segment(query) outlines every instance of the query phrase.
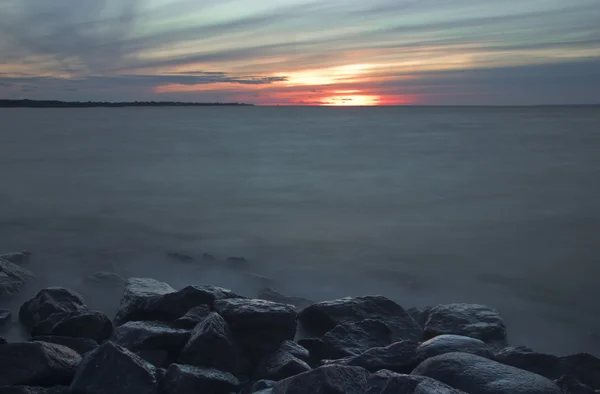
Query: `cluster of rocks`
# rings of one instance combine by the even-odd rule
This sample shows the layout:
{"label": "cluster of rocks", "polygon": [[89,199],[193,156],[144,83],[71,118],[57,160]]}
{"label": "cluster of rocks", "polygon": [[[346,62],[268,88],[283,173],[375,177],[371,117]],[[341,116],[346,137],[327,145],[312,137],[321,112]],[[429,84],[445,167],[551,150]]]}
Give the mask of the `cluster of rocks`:
{"label": "cluster of rocks", "polygon": [[586,353],[560,357],[536,352],[529,348],[508,346],[506,327],[498,312],[486,306],[467,304],[440,305],[430,308],[406,310],[393,301],[381,296],[364,296],[314,303],[299,310],[292,304],[305,301],[269,291],[263,293],[279,302],[241,296],[230,290],[210,285],[189,286],[178,291],[165,283],[149,278],[127,279],[116,318],[111,319],[102,312],[91,310],[79,294],[64,288],[52,287],[41,290],[20,307],[18,319],[31,336],[28,342],[7,343],[0,338],[0,394],[126,394],[228,394],[232,393],[289,394],[586,394],[600,393],[600,359]]}

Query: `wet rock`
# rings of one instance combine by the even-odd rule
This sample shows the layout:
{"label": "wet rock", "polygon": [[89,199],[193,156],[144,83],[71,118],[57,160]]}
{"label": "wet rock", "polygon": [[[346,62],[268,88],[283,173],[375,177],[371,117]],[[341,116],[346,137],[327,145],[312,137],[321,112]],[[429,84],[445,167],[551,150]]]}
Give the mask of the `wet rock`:
{"label": "wet rock", "polygon": [[102,342],[108,338],[113,333],[113,325],[110,319],[104,313],[97,311],[88,311],[74,316],[68,316],[57,323],[50,331],[50,335],[81,338],[88,338],[98,342]]}
{"label": "wet rock", "polygon": [[98,343],[92,339],[84,338],[63,337],[57,336],[43,336],[39,337],[34,337],[30,339],[30,341],[45,342],[64,346],[69,348],[81,355],[83,355],[93,350],[98,347]]}
{"label": "wet rock", "polygon": [[342,323],[324,335],[323,339],[312,345],[310,350],[311,356],[316,359],[336,359],[358,355],[369,349],[377,347],[383,347],[391,344],[391,331],[387,325],[377,320],[364,320],[359,322]]}
{"label": "wet rock", "polygon": [[26,385],[47,387],[49,386],[69,384],[75,373],[75,369],[81,360],[81,356],[71,349],[63,346],[42,342],[22,342],[20,343],[11,343],[0,346],[0,386]]}
{"label": "wet rock", "polygon": [[[115,319],[115,324],[120,325],[131,320],[154,320],[157,315],[161,315],[160,311],[148,313],[144,313],[151,305],[157,299],[167,294],[173,293],[177,291],[167,284],[150,278],[131,278],[126,281],[124,292]],[[144,315],[150,315],[148,319],[136,319],[140,316],[147,317]]]}
{"label": "wet rock", "polygon": [[299,297],[287,296],[280,293],[272,289],[267,287],[259,291],[257,298],[259,299],[285,304],[290,304],[295,306],[298,308],[303,308],[315,303],[313,301]]}
{"label": "wet rock", "polygon": [[0,297],[13,295],[19,292],[27,282],[34,278],[34,274],[30,271],[16,265],[4,259],[0,258]]}
{"label": "wet rock", "polygon": [[175,260],[182,262],[191,262],[195,260],[194,257],[190,256],[190,255],[178,252],[167,252],[167,256],[172,259]]}
{"label": "wet rock", "polygon": [[32,298],[24,303],[21,307],[19,313],[19,319],[24,326],[30,329],[37,324],[47,319],[52,315],[57,313],[78,312],[84,312],[88,310],[81,295],[67,289],[59,287],[50,287],[40,291]]}
{"label": "wet rock", "polygon": [[186,344],[190,337],[190,331],[186,330],[173,328],[163,323],[155,322],[128,322],[116,328],[110,340],[116,344],[126,348],[157,367],[169,365],[175,361]]}
{"label": "wet rock", "polygon": [[111,342],[106,342],[99,347],[85,356],[77,368],[70,390],[71,394],[129,394],[133,393],[140,394],[158,394],[157,383],[153,367],[131,352]]}
{"label": "wet rock", "polygon": [[425,376],[435,379],[452,387],[470,394],[561,394],[561,390],[550,380],[539,375],[478,356],[466,353],[447,353],[442,355],[430,358],[421,363],[412,373],[412,375]]}
{"label": "wet rock", "polygon": [[460,335],[475,338],[492,345],[505,345],[507,337],[506,326],[497,311],[487,306],[475,304],[448,304],[446,305],[440,305],[432,308],[424,328],[425,338],[430,339],[440,335],[449,334]]}
{"label": "wet rock", "polygon": [[394,372],[386,370],[381,370],[369,377],[368,384],[365,394],[456,394],[464,394],[464,393],[436,380],[427,377],[394,373]]}
{"label": "wet rock", "polygon": [[268,380],[263,380],[265,379],[257,381],[253,384],[251,389],[250,391],[251,393],[255,393],[263,390],[272,388],[277,382],[276,381]]}
{"label": "wet rock", "polygon": [[417,349],[417,358],[420,362],[432,357],[447,353],[458,352],[468,353],[491,359],[493,359],[494,355],[488,345],[482,341],[474,338],[456,335],[440,335],[429,340],[419,345]]}
{"label": "wet rock", "polygon": [[424,328],[432,307],[417,308],[413,307],[414,308],[409,308],[407,311],[413,318],[418,324],[421,328]]}
{"label": "wet rock", "polygon": [[263,359],[258,369],[258,377],[274,381],[279,381],[284,379],[311,370],[310,366],[305,362],[287,352],[281,347],[277,351]]}
{"label": "wet rock", "polygon": [[321,367],[283,380],[277,383],[272,389],[273,394],[364,394],[367,384],[369,373],[364,368],[333,365]]}
{"label": "wet rock", "polygon": [[560,357],[560,369],[561,375],[572,375],[582,383],[596,390],[600,390],[600,359],[589,354],[585,353],[580,353],[578,354]]}
{"label": "wet rock", "polygon": [[195,394],[199,393],[222,394],[228,394],[232,392],[237,392],[239,387],[239,382],[236,377],[231,374],[214,369],[202,368],[186,365],[172,364],[168,369],[165,378],[164,385],[166,394]]}
{"label": "wet rock", "polygon": [[558,357],[552,355],[534,352],[532,349],[525,347],[508,347],[496,353],[494,359],[498,362],[535,373],[553,380],[561,376],[560,368],[560,361]]}
{"label": "wet rock", "polygon": [[341,365],[362,367],[371,372],[375,372],[381,370],[388,370],[400,373],[410,373],[417,365],[416,351],[417,347],[417,343],[410,341],[400,341],[385,347],[377,347],[367,350],[359,355],[337,360],[329,360],[325,362],[328,364],[336,364]]}
{"label": "wet rock", "polygon": [[185,329],[193,329],[196,325],[202,321],[211,313],[210,308],[206,305],[200,305],[191,309],[183,316],[177,319],[171,324],[173,327]]}
{"label": "wet rock", "polygon": [[188,342],[185,346],[179,357],[178,362],[182,364],[187,364],[202,367],[213,368],[232,373],[239,376],[247,373],[250,367],[243,352],[237,346],[227,323],[218,313],[211,313],[209,316],[196,326],[192,332]]}
{"label": "wet rock", "polygon": [[29,262],[31,257],[31,252],[25,250],[20,252],[15,252],[3,254],[0,254],[0,260],[4,260],[14,264],[22,264],[27,263]]}
{"label": "wet rock", "polygon": [[109,272],[101,271],[88,276],[86,279],[89,283],[93,283],[93,284],[119,287],[125,285],[125,279],[113,272]]}
{"label": "wet rock", "polygon": [[294,342],[289,340],[284,340],[280,345],[278,351],[284,351],[294,356],[295,357],[305,361],[309,359],[310,355],[308,350],[300,345]]}
{"label": "wet rock", "polygon": [[598,392],[586,385],[582,383],[573,376],[571,375],[564,375],[555,382],[563,392],[565,394],[595,394]]}
{"label": "wet rock", "polygon": [[6,386],[4,387],[0,387],[0,394],[68,394],[69,386],[40,387],[26,386]]}
{"label": "wet rock", "polygon": [[379,320],[386,324],[392,331],[392,341],[407,340],[419,341],[422,337],[422,330],[410,315],[399,305],[385,297],[379,296],[365,296],[361,297],[351,297],[317,303],[310,306],[301,311],[298,316],[302,330],[312,337],[321,337],[340,323],[351,323],[369,319]]}
{"label": "wet rock", "polygon": [[12,314],[10,311],[6,310],[0,310],[0,329],[3,328],[11,323],[12,318]]}
{"label": "wet rock", "polygon": [[36,324],[31,328],[30,332],[32,336],[46,336],[51,335],[52,329],[58,324],[62,321],[68,318],[77,316],[83,312],[78,311],[73,312],[63,312],[55,313],[49,316],[44,320]]}
{"label": "wet rock", "polygon": [[252,359],[256,361],[275,351],[284,340],[292,340],[296,332],[296,319],[297,315],[295,307],[291,305],[275,303],[263,300],[251,299],[228,299],[216,301],[214,306],[216,310],[228,323],[236,341]]}

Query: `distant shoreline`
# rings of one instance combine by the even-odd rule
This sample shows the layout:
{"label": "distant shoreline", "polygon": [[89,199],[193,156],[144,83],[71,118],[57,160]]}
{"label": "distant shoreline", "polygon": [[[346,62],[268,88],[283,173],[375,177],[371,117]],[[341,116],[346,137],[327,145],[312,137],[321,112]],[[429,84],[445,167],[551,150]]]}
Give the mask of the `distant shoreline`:
{"label": "distant shoreline", "polygon": [[24,99],[22,100],[0,100],[0,108],[94,108],[99,107],[112,108],[135,107],[189,107],[212,106],[253,106],[253,104],[239,103],[209,103],[187,102],[138,101],[132,102],[72,102],[53,100],[32,100]]}

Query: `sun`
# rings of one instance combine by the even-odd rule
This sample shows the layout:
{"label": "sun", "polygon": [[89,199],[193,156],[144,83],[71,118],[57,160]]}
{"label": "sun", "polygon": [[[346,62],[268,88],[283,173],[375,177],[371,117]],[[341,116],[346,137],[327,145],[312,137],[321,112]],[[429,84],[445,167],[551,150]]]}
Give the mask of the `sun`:
{"label": "sun", "polygon": [[351,94],[347,95],[340,95],[336,96],[324,97],[321,101],[322,105],[327,106],[377,106],[380,102],[380,97],[375,95],[356,95]]}

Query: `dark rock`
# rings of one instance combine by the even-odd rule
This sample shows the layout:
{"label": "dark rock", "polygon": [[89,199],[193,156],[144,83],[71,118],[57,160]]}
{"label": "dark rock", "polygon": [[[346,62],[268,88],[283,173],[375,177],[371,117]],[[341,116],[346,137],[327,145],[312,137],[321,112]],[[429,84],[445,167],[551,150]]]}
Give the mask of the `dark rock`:
{"label": "dark rock", "polygon": [[470,394],[561,394],[561,390],[550,380],[539,375],[478,356],[466,353],[447,353],[442,355],[430,358],[421,363],[412,373],[412,375],[426,376],[435,379],[452,387]]}
{"label": "dark rock", "polygon": [[153,315],[148,319],[136,319],[137,316],[143,314],[155,300],[167,294],[176,292],[177,291],[167,284],[150,278],[131,278],[126,281],[124,292],[115,319],[116,326],[131,320],[154,320],[156,315],[161,315],[157,312],[148,314]]}
{"label": "dark rock", "polygon": [[560,361],[557,356],[534,352],[532,349],[525,347],[508,347],[495,354],[494,358],[497,362],[517,368],[535,373],[553,380],[561,376],[560,367]]}
{"label": "dark rock", "polygon": [[165,383],[165,379],[167,370],[163,368],[156,368],[155,371],[155,377],[157,381],[158,393],[162,394],[166,393]]}
{"label": "dark rock", "polygon": [[0,260],[4,260],[14,264],[21,264],[29,262],[29,261],[31,257],[31,252],[25,250],[20,252],[15,252],[3,254],[0,255]]}
{"label": "dark rock", "polygon": [[339,324],[357,322],[367,319],[379,320],[386,324],[392,331],[392,341],[409,340],[418,341],[422,339],[422,330],[410,315],[399,305],[385,297],[379,296],[363,296],[365,297],[346,298],[314,304],[301,311],[298,315],[302,330],[312,337],[321,337]]}
{"label": "dark rock", "polygon": [[244,257],[229,257],[226,259],[226,263],[233,267],[242,267],[247,266],[248,262]]}
{"label": "dark rock", "polygon": [[180,355],[178,362],[184,364],[188,364],[201,367],[214,368],[237,375],[244,375],[249,369],[249,365],[243,353],[237,346],[227,323],[218,313],[212,313],[195,327],[188,342]]}
{"label": "dark rock", "polygon": [[64,312],[54,313],[44,320],[36,324],[32,327],[30,331],[32,336],[46,336],[51,335],[52,329],[63,320],[80,315],[80,314],[84,312],[78,311],[74,312]]}
{"label": "dark rock", "polygon": [[578,354],[560,357],[560,367],[561,375],[571,375],[578,379],[582,383],[596,390],[600,390],[600,359],[586,353],[580,353]]}
{"label": "dark rock", "polygon": [[190,331],[186,330],[173,328],[165,324],[157,322],[128,322],[115,329],[110,340],[116,344],[126,348],[157,367],[164,366],[166,367],[175,361],[186,344],[190,337]]}
{"label": "dark rock", "polygon": [[124,278],[115,273],[111,272],[107,272],[101,271],[102,272],[97,272],[87,277],[87,281],[94,284],[112,286],[123,286],[126,282]]}
{"label": "dark rock", "polygon": [[458,352],[468,353],[491,359],[493,359],[494,355],[488,345],[481,340],[469,337],[456,335],[440,335],[429,340],[419,345],[417,349],[417,358],[420,362],[432,357],[447,353]]}
{"label": "dark rock", "polygon": [[417,343],[410,341],[401,341],[392,344],[386,347],[376,347],[368,350],[359,355],[338,360],[327,361],[326,364],[336,364],[341,365],[362,367],[371,372],[375,372],[381,370],[388,370],[400,373],[409,373],[414,369],[417,364],[416,353]]}
{"label": "dark rock", "polygon": [[265,379],[257,381],[253,384],[251,389],[250,392],[253,393],[259,392],[259,391],[272,388],[277,382],[276,381],[268,380],[263,380]]}
{"label": "dark rock", "polygon": [[571,375],[564,375],[554,382],[560,387],[564,394],[595,394],[598,392],[586,385],[582,383],[573,376]]}
{"label": "dark rock", "polygon": [[353,367],[334,365],[330,365],[321,367],[283,380],[277,383],[272,389],[273,394],[363,394],[367,386],[367,380],[370,374],[365,369],[358,367]]}
{"label": "dark rock", "polygon": [[202,258],[205,261],[211,262],[215,260],[215,257],[211,254],[207,253],[203,253]]}
{"label": "dark rock", "polygon": [[33,273],[4,259],[0,258],[0,296],[10,296],[19,292],[26,283],[34,277]]}
{"label": "dark rock", "polygon": [[93,350],[98,347],[98,343],[92,339],[84,338],[63,337],[57,336],[42,336],[40,337],[34,337],[29,340],[32,341],[51,343],[64,346],[65,346],[77,352],[78,354],[83,355]]}
{"label": "dark rock", "polygon": [[0,337],[0,345],[2,345],[8,343],[6,339],[4,337]]}
{"label": "dark rock", "polygon": [[395,373],[387,370],[381,370],[369,377],[368,384],[365,394],[464,394],[464,393],[436,380],[423,376],[408,375]]}
{"label": "dark rock", "polygon": [[183,253],[177,252],[167,252],[167,256],[175,260],[182,262],[190,262],[196,260],[191,256]]}
{"label": "dark rock", "polygon": [[287,352],[281,348],[271,355],[267,356],[261,363],[258,369],[258,377],[262,379],[266,379],[274,381],[279,381],[284,379],[310,370],[311,369],[309,365],[303,361]]}
{"label": "dark rock", "polygon": [[129,394],[133,393],[140,394],[157,394],[157,384],[154,370],[151,365],[129,351],[111,342],[106,342],[85,356],[77,368],[76,372],[70,387],[70,394]]}
{"label": "dark rock", "polygon": [[2,328],[10,324],[12,319],[12,314],[10,311],[6,310],[0,310],[0,328]]}
{"label": "dark rock", "polygon": [[285,304],[290,304],[295,306],[298,308],[303,308],[315,303],[313,301],[299,297],[287,296],[280,293],[270,288],[264,288],[258,292],[257,298],[259,299]]}
{"label": "dark rock", "polygon": [[37,324],[45,320],[53,314],[64,312],[84,312],[88,310],[83,299],[79,294],[67,289],[59,287],[50,287],[40,291],[32,298],[24,303],[21,307],[19,313],[19,319],[24,326],[30,329]]}
{"label": "dark rock", "polygon": [[0,394],[68,394],[69,390],[68,386],[41,387],[24,386],[7,386],[3,387],[0,387]]}
{"label": "dark rock", "polygon": [[238,391],[239,383],[236,377],[231,374],[214,369],[200,368],[187,365],[172,364],[168,369],[165,378],[164,386],[166,394],[195,394],[199,393],[214,394],[226,394]]}
{"label": "dark rock", "polygon": [[461,335],[478,339],[495,346],[496,344],[505,345],[507,336],[506,331],[506,327],[502,319],[496,310],[483,305],[473,304],[448,304],[434,307],[431,310],[424,329],[425,338],[430,339],[437,336],[447,334]]}
{"label": "dark rock", "polygon": [[409,308],[407,311],[413,318],[418,324],[421,328],[424,328],[426,322],[429,317],[430,312],[432,308],[432,307],[417,308],[413,307],[414,308]]}
{"label": "dark rock", "polygon": [[294,338],[296,331],[296,309],[291,305],[275,303],[263,300],[249,299],[228,299],[215,301],[215,309],[228,323],[236,341],[250,356],[254,360],[260,360],[266,355],[275,351],[284,340],[290,340]]}
{"label": "dark rock", "polygon": [[294,342],[289,340],[284,340],[280,345],[278,351],[284,351],[290,354],[295,357],[305,361],[309,359],[310,355],[308,350],[300,345]]}
{"label": "dark rock", "polygon": [[89,311],[73,316],[69,316],[57,323],[51,330],[50,334],[56,336],[61,336],[93,339],[98,342],[102,342],[108,338],[113,333],[113,325],[111,321],[104,313],[97,311]]}
{"label": "dark rock", "polygon": [[69,384],[75,372],[76,368],[82,357],[73,350],[63,346],[42,342],[22,342],[20,343],[11,343],[0,346],[0,386],[24,385],[41,386],[47,387],[57,385]]}
{"label": "dark rock", "polygon": [[360,322],[344,323],[340,324],[324,335],[322,339],[310,348],[311,357],[318,359],[338,359],[358,355],[369,349],[377,347],[383,347],[391,344],[391,331],[387,325],[377,320],[364,320]]}
{"label": "dark rock", "polygon": [[183,316],[175,320],[171,325],[174,327],[185,329],[192,329],[199,323],[205,319],[211,312],[207,305],[200,305],[191,309]]}

